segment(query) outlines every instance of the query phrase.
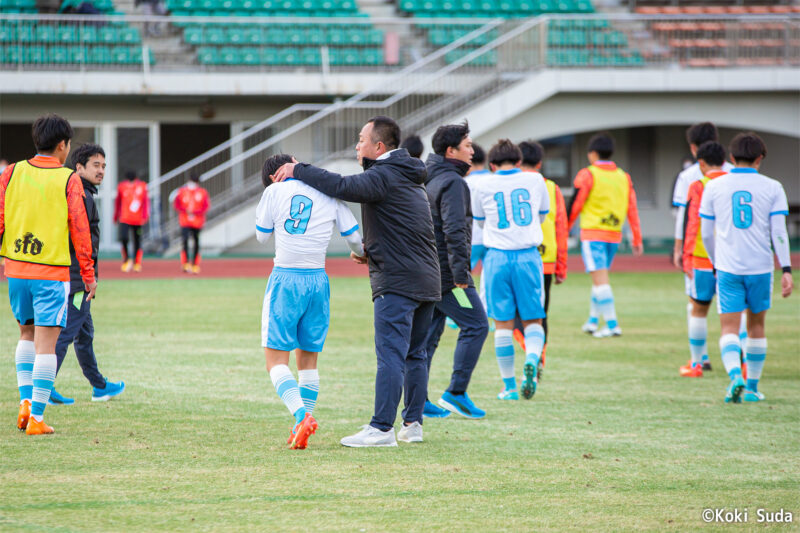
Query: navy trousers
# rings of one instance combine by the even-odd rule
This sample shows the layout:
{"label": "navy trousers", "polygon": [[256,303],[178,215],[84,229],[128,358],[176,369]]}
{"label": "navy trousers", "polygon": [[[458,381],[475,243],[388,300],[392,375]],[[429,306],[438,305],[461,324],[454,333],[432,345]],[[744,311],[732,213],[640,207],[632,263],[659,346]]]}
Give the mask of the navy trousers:
{"label": "navy trousers", "polygon": [[432,359],[444,329],[448,316],[461,328],[454,354],[451,381],[447,391],[453,394],[461,394],[465,393],[469,384],[473,370],[477,364],[484,342],[488,334],[489,328],[487,316],[476,288],[468,288],[464,290],[472,306],[472,310],[460,305],[451,291],[444,294],[441,301],[436,303],[426,341],[426,349],[428,356],[428,370],[430,371]]}
{"label": "navy trousers", "polygon": [[91,313],[91,301],[86,301],[84,291],[70,295],[66,327],[62,329],[56,344],[57,373],[65,358],[69,345],[73,343],[76,356],[84,375],[94,388],[105,388],[106,380],[99,371],[93,348],[94,328]]}
{"label": "navy trousers", "polygon": [[433,302],[421,302],[392,293],[382,295],[374,300],[374,321],[377,362],[374,413],[370,425],[382,431],[386,431],[393,428],[401,395],[405,396],[405,408],[402,413],[403,421],[410,423],[417,422],[422,423],[424,406],[427,394],[428,371],[425,341],[434,308]]}

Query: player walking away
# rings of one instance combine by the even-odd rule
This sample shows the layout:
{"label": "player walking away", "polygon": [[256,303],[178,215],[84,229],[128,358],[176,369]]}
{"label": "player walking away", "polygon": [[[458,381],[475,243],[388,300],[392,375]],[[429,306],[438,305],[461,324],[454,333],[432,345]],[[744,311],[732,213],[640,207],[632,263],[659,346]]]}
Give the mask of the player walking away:
{"label": "player walking away", "polygon": [[[360,131],[355,151],[365,172],[346,177],[304,164],[285,164],[275,176],[277,181],[294,176],[331,197],[362,203],[366,257],[356,262],[368,262],[374,307],[375,341],[377,361],[374,414],[369,424],[356,434],[341,439],[341,445],[354,447],[397,446],[397,440],[420,443],[423,439],[422,425],[428,378],[425,342],[435,303],[441,298],[440,272],[429,203],[424,185],[426,170],[423,163],[398,147],[400,142],[400,128],[392,118],[378,116],[369,120]],[[402,413],[403,427],[395,437],[394,424],[401,395],[405,396],[405,408]]]}
{"label": "player walking away", "polygon": [[[106,401],[122,393],[125,388],[124,382],[109,382],[99,371],[93,347],[94,327],[91,312],[91,300],[86,300],[81,275],[81,269],[74,247],[70,245],[71,264],[69,268],[70,280],[70,289],[67,307],[67,321],[58,338],[55,350],[57,360],[56,375],[62,365],[69,347],[73,342],[76,356],[84,375],[93,387],[91,401]],[[94,198],[97,193],[97,188],[103,181],[106,163],[104,150],[97,144],[84,144],[72,153],[70,167],[74,168],[81,180],[84,190],[83,200],[91,234],[91,255],[96,275],[100,233],[100,217]],[[61,396],[53,386],[49,404],[61,404],[68,405],[74,403],[74,399]]]}
{"label": "player walking away", "polygon": [[[793,287],[789,245],[786,223],[788,204],[785,192],[780,183],[759,173],[758,169],[766,154],[766,146],[755,133],[741,133],[734,138],[729,148],[735,167],[730,173],[707,184],[700,205],[702,240],[717,274],[718,307],[721,325],[720,349],[723,363],[731,381],[726,391],[725,402],[740,403],[743,394],[745,401],[764,401],[764,395],[757,390],[767,351],[765,328],[766,311],[770,308],[773,282],[773,261],[768,234],[783,272],[781,280],[781,292],[784,299],[791,294]],[[740,339],[737,335],[741,313],[747,309],[747,338],[743,347],[749,365],[746,385],[740,368]]]}
{"label": "player walking away", "polygon": [[[464,179],[469,188],[471,197],[474,196],[475,187],[479,181],[483,178],[491,175],[491,171],[486,168],[486,152],[481,146],[473,142],[473,153],[470,170]],[[479,225],[478,221],[473,218],[472,223],[472,229],[470,263],[470,267],[473,273],[485,254],[486,249],[483,243],[483,233]],[[487,307],[486,305],[485,286],[481,278],[478,279],[479,289],[479,295],[485,311]],[[490,321],[490,333],[495,330],[494,324]],[[452,327],[457,327],[454,322]]]}
{"label": "player walking away", "polygon": [[50,395],[57,370],[56,341],[67,320],[67,300],[70,290],[70,240],[74,247],[88,301],[92,299],[97,287],[92,259],[91,236],[83,199],[84,191],[79,176],[63,166],[70,151],[70,141],[74,134],[69,122],[59,116],[52,114],[38,118],[33,125],[32,135],[37,154],[34,158],[10,165],[0,177],[0,256],[6,257],[5,268],[12,311],[20,327],[20,336],[15,357],[20,399],[17,427],[30,435],[50,434],[55,431],[43,421],[43,414]]}
{"label": "player walking away", "polygon": [[[675,239],[673,254],[673,261],[675,266],[685,271],[685,267],[683,263],[683,245],[687,237],[687,208],[689,188],[694,183],[704,178],[704,175],[697,160],[698,148],[706,142],[718,142],[718,130],[712,122],[702,122],[691,125],[686,131],[686,140],[695,162],[678,174],[673,190],[672,205],[676,208]],[[687,322],[689,329],[698,327],[698,322],[692,320],[694,305],[694,301],[692,296],[693,282],[689,275],[685,273],[685,291],[689,301],[687,305]],[[740,331],[743,343],[746,334],[746,315],[743,313]],[[730,162],[724,161],[721,168],[725,173],[734,167]],[[703,360],[703,369],[707,371],[711,370],[711,364],[707,356]]]}
{"label": "player walking away", "polygon": [[[125,175],[126,180],[119,184],[115,201],[114,222],[119,224],[119,238],[121,242],[123,263],[121,268],[123,272],[141,272],[143,251],[141,249],[142,228],[149,218],[149,200],[146,183],[138,178],[135,172],[129,170]],[[128,245],[131,234],[133,239],[133,255],[128,254]]]}
{"label": "player walking away", "polygon": [[469,170],[473,151],[468,124],[440,126],[432,137],[433,154],[428,155],[426,164],[428,177],[425,183],[432,216],[441,276],[441,300],[436,303],[426,340],[427,363],[429,375],[433,356],[445,327],[445,318],[450,317],[460,329],[453,359],[453,370],[449,387],[438,401],[440,408],[426,400],[424,415],[436,417],[447,416],[452,412],[471,419],[482,419],[486,413],[475,405],[466,392],[488,332],[488,319],[470,274],[472,216],[470,192],[464,177]]}
{"label": "player walking away", "polygon": [[420,159],[424,151],[424,145],[421,139],[418,135],[411,135],[402,141],[400,148],[404,148],[408,151],[410,156],[416,158]]}
{"label": "player walking away", "polygon": [[[262,313],[262,340],[269,374],[276,391],[294,417],[295,423],[287,442],[294,449],[306,449],[309,436],[319,427],[313,416],[320,384],[317,366],[318,353],[322,350],[328,331],[330,316],[330,294],[329,281],[324,269],[326,252],[334,223],[346,239],[352,251],[359,256],[364,256],[357,223],[351,211],[343,202],[332,199],[300,181],[292,180],[273,184],[270,177],[284,164],[295,161],[290,155],[280,154],[266,159],[262,172],[262,182],[266,187],[256,211],[256,234],[259,242],[266,243],[275,234],[275,250],[274,267],[267,284]],[[288,366],[291,350],[295,350],[299,381],[295,380]]]}
{"label": "player walking away", "polygon": [[542,259],[538,249],[543,240],[542,225],[550,208],[548,191],[543,176],[538,173],[524,172],[519,168],[522,157],[520,149],[509,140],[503,139],[490,149],[488,158],[495,175],[479,182],[472,199],[473,217],[479,221],[487,251],[484,260],[488,314],[496,323],[495,350],[504,389],[497,397],[503,400],[519,400],[514,373],[514,346],[512,341],[515,314],[519,313],[524,327],[526,354],[521,389],[524,397],[529,400],[535,393],[538,381],[537,370],[545,339],[542,322],[546,315],[544,308],[545,301]]}
{"label": "player walking away", "polygon": [[[199,235],[206,221],[206,214],[210,207],[209,195],[207,191],[199,185],[199,176],[192,175],[188,183],[179,189],[175,198],[173,205],[179,216],[179,224],[181,228],[183,248],[181,254],[181,264],[183,272],[196,274],[200,273],[200,263],[201,259],[199,241]],[[189,239],[193,240],[194,245],[191,263],[189,261]]]}
{"label": "player walking away", "polygon": [[[544,178],[548,193],[550,210],[542,224],[543,241],[539,248],[543,264],[545,301],[544,310],[549,316],[550,290],[554,276],[556,284],[561,284],[567,278],[567,242],[568,236],[566,207],[560,188],[551,180]],[[534,173],[541,173],[544,151],[540,143],[529,141],[525,141],[519,144],[522,155],[521,169],[525,172]],[[546,354],[548,339],[548,319],[546,315],[542,324],[545,335],[545,343],[542,350],[537,376],[540,380],[546,360]]]}
{"label": "player walking away", "polygon": [[707,317],[711,301],[716,293],[716,280],[711,263],[702,241],[699,211],[704,190],[708,182],[728,173],[722,169],[725,158],[725,148],[720,144],[712,140],[701,145],[695,152],[699,165],[704,177],[691,183],[686,202],[686,214],[685,237],[683,241],[683,259],[684,271],[690,282],[690,297],[692,305],[688,331],[691,359],[688,365],[680,367],[680,375],[686,377],[702,377],[704,368],[710,370],[711,366],[709,361],[707,345]]}
{"label": "player walking away", "polygon": [[[609,279],[609,271],[622,237],[622,230],[626,217],[630,225],[633,235],[633,252],[636,257],[643,254],[643,246],[636,197],[631,178],[610,159],[614,151],[614,140],[608,133],[598,133],[589,140],[587,156],[590,166],[579,171],[574,181],[575,191],[571,204],[568,226],[570,230],[580,214],[581,246],[584,265],[592,280],[590,315],[582,330],[597,337],[621,336],[622,330],[618,323],[612,290]],[[605,328],[599,329],[599,316],[602,314],[606,324]]]}

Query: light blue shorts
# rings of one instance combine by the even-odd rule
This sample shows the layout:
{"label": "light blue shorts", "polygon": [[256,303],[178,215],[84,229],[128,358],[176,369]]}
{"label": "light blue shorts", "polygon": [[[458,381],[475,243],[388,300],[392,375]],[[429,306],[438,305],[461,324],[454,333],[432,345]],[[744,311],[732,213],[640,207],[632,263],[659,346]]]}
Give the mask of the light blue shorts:
{"label": "light blue shorts", "polygon": [[69,282],[58,281],[15,278],[8,278],[9,299],[14,317],[20,325],[31,325],[51,327],[65,327],[67,319],[67,305],[70,286]]}
{"label": "light blue shorts", "polygon": [[619,246],[619,243],[611,243],[599,241],[581,241],[581,252],[586,272],[593,272],[599,270],[610,269]]}
{"label": "light blue shorts", "polygon": [[694,300],[700,303],[706,304],[711,302],[716,292],[716,279],[712,270],[703,270],[693,269],[693,279],[688,280],[690,291],[689,296]]}
{"label": "light blue shorts", "polygon": [[330,294],[329,281],[324,269],[296,269],[275,267],[270,275],[265,294],[262,311],[262,346],[277,350],[290,351],[298,348],[310,352],[318,352],[322,351],[328,330],[330,318]]}
{"label": "light blue shorts", "polygon": [[756,314],[769,309],[771,305],[773,281],[773,272],[755,275],[737,275],[717,270],[717,279],[718,309],[719,314],[728,313],[739,313],[747,309]]}
{"label": "light blue shorts", "polygon": [[487,313],[489,317],[501,321],[513,320],[518,311],[523,321],[546,318],[544,307],[545,298],[542,261],[538,248],[508,251],[489,248],[484,257],[484,270],[481,280],[486,286]]}

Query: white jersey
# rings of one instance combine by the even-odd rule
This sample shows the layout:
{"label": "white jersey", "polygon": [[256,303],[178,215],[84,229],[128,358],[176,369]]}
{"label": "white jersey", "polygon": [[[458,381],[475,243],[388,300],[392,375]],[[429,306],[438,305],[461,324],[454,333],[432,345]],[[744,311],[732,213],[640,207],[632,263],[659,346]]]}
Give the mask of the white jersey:
{"label": "white jersey", "polygon": [[775,215],[788,215],[788,201],[782,185],[777,181],[762,175],[752,168],[734,168],[730,173],[711,180],[704,189],[699,213],[702,218],[714,220],[715,231],[714,246],[714,267],[718,270],[738,275],[754,275],[772,272],[774,268],[771,245],[771,217]]}
{"label": "white jersey", "polygon": [[[467,184],[470,191],[471,197],[474,197],[477,184],[480,180],[492,175],[490,171],[486,170],[477,170],[479,171],[474,171],[465,176],[464,179]],[[472,246],[483,245],[483,233],[478,225],[478,221],[473,218],[472,229],[472,239],[471,244]]]}
{"label": "white jersey", "polygon": [[276,267],[310,269],[324,268],[326,251],[331,237],[334,223],[343,237],[350,235],[359,229],[356,219],[345,203],[334,199],[295,179],[289,179],[283,182],[274,183],[267,187],[263,193],[256,212],[256,229],[259,234],[270,234],[274,232],[276,252],[274,262]]}
{"label": "white jersey", "polygon": [[472,197],[472,211],[475,219],[484,221],[483,230],[483,239],[485,247],[503,250],[518,250],[538,247],[543,239],[541,224],[544,217],[549,211],[549,196],[543,176],[536,172],[524,172],[518,169],[496,171],[494,175],[480,180]]}
{"label": "white jersey", "polygon": [[[679,173],[676,182],[674,189],[672,202],[674,207],[686,207],[688,196],[688,191],[692,183],[704,177],[700,168],[699,163],[694,163]],[[724,161],[721,169],[729,173],[734,167],[731,163]]]}

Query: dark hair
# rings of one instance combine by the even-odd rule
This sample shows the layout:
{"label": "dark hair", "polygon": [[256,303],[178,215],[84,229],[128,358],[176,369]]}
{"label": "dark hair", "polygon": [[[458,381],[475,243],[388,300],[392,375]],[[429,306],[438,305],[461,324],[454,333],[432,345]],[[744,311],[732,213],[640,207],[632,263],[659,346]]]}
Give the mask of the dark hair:
{"label": "dark hair", "polygon": [[542,145],[540,143],[533,141],[524,141],[518,144],[522,154],[522,164],[527,166],[534,167],[542,161],[544,152]]}
{"label": "dark hair", "polygon": [[70,157],[70,161],[68,166],[74,170],[77,170],[77,165],[79,164],[85,167],[89,160],[94,156],[99,154],[105,158],[105,153],[102,147],[96,144],[91,143],[87,143],[82,145],[72,152]]}
{"label": "dark hair", "polygon": [[199,183],[200,179],[200,177],[198,174],[194,173],[193,173],[189,175],[189,180],[196,183]]}
{"label": "dark hair", "polygon": [[508,139],[501,139],[489,150],[488,157],[489,162],[497,166],[500,166],[506,163],[518,164],[522,159],[522,153],[518,147]]}
{"label": "dark hair", "polygon": [[742,162],[751,164],[760,156],[766,157],[767,153],[766,145],[760,137],[751,131],[746,133],[740,133],[734,137],[730,144],[729,149],[732,157],[735,162]]}
{"label": "dark hair", "polygon": [[587,152],[597,152],[600,158],[604,160],[609,158],[613,155],[615,144],[613,137],[607,133],[597,133],[590,138],[587,149]]}
{"label": "dark hair", "polygon": [[438,127],[432,138],[432,148],[437,155],[444,156],[448,147],[457,148],[470,132],[468,123],[466,120],[461,124],[445,125]]}
{"label": "dark hair", "polygon": [[399,125],[391,118],[384,116],[375,116],[366,123],[373,123],[372,141],[376,143],[381,141],[389,151],[398,148],[400,143],[401,131]]}
{"label": "dark hair", "polygon": [[725,149],[720,143],[713,141],[708,141],[699,146],[697,152],[697,160],[703,160],[707,164],[716,167],[721,167],[724,163],[726,154]]}
{"label": "dark hair", "polygon": [[698,147],[708,141],[718,141],[718,131],[715,125],[710,122],[701,122],[703,123],[698,123],[691,126],[686,130],[686,137],[687,143],[692,144]]}
{"label": "dark hair", "polygon": [[485,165],[486,161],[486,153],[484,149],[480,145],[473,143],[472,148],[473,146],[474,153],[472,159],[472,165]]}
{"label": "dark hair", "polygon": [[400,148],[405,148],[413,158],[420,158],[424,150],[424,146],[421,138],[417,135],[413,135],[408,137],[400,143]]}
{"label": "dark hair", "polygon": [[288,154],[276,154],[266,159],[262,168],[262,183],[266,189],[272,182],[270,176],[275,174],[280,167],[287,163],[293,163],[293,156]]}
{"label": "dark hair", "polygon": [[127,170],[125,173],[125,179],[129,180],[133,181],[132,180],[136,179],[137,175],[135,171],[131,170]]}
{"label": "dark hair", "polygon": [[74,135],[74,131],[67,120],[55,114],[49,114],[37,118],[32,127],[32,138],[37,151],[40,152],[52,152],[61,141],[69,142]]}

